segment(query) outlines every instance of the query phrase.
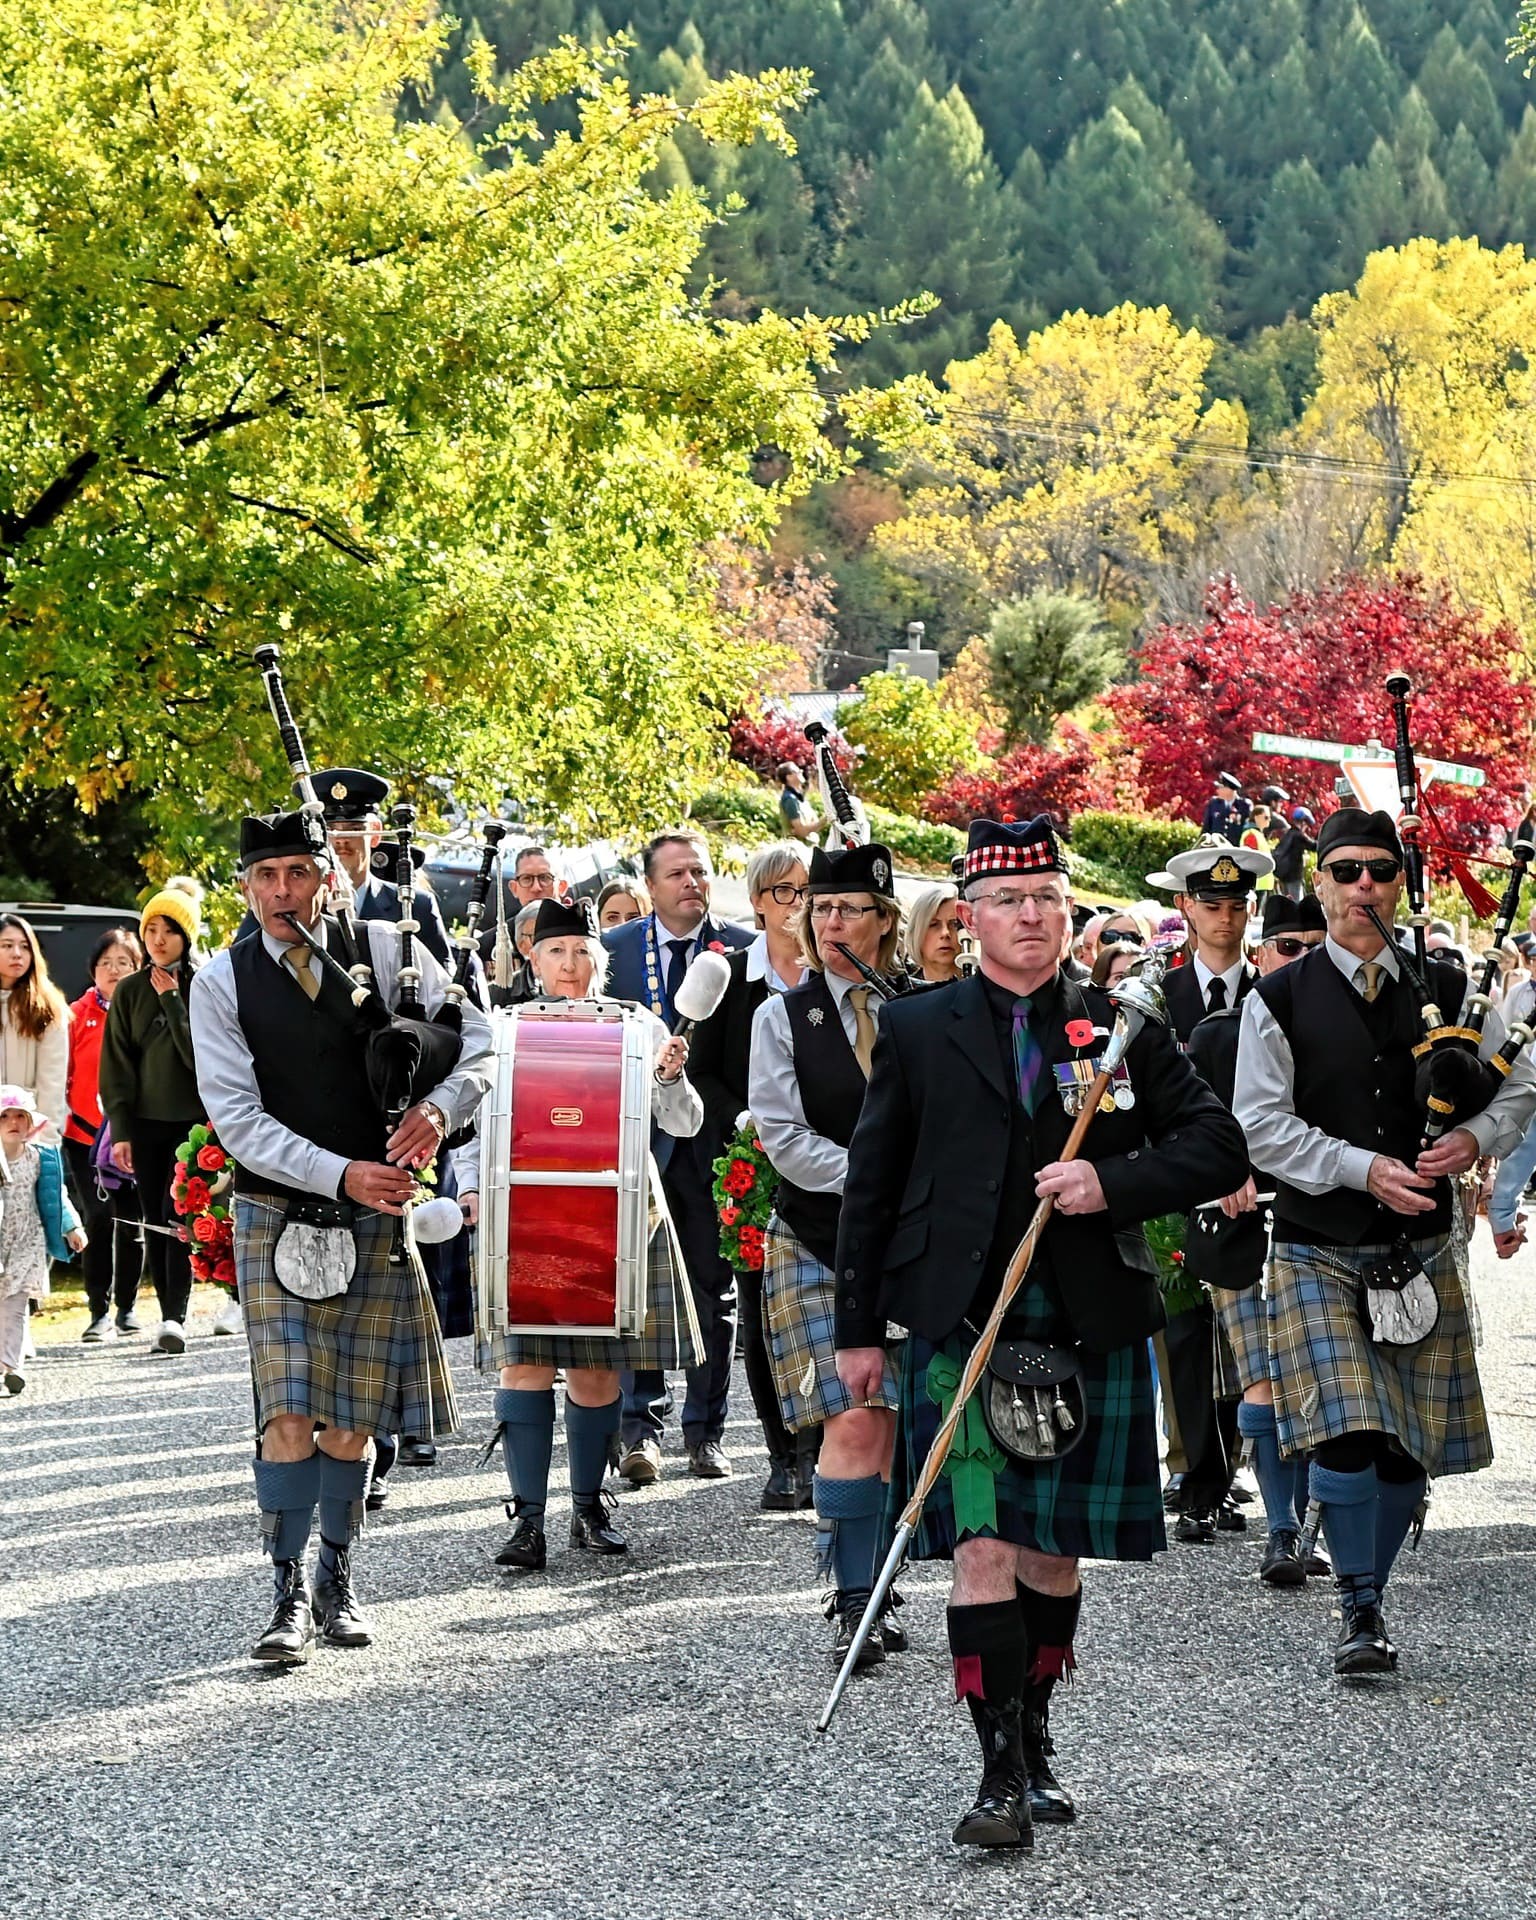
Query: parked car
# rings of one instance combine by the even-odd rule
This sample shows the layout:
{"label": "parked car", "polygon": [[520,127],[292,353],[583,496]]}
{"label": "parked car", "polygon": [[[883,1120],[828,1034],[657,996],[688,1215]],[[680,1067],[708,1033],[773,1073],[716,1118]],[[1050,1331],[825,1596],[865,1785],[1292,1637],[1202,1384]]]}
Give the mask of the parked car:
{"label": "parked car", "polygon": [[25,901],[0,903],[0,912],[15,913],[27,919],[38,936],[51,976],[69,1001],[75,1000],[90,986],[89,957],[96,940],[107,927],[124,926],[137,932],[140,918],[137,908]]}

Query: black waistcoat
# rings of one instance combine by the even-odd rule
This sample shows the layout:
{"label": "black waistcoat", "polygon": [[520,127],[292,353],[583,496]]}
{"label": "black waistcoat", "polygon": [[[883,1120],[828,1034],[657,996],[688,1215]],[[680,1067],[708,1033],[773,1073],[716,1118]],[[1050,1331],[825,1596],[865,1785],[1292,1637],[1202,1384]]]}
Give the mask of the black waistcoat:
{"label": "black waistcoat", "polygon": [[[813,974],[808,982],[784,994],[799,1091],[809,1127],[844,1148],[850,1144],[861,1111],[867,1082],[842,1023],[837,1003],[823,975]],[[815,1257],[829,1267],[834,1265],[841,1196],[834,1192],[811,1192],[781,1178],[775,1204],[778,1215]]]}
{"label": "black waistcoat", "polygon": [[[365,1055],[366,1033],[344,987],[328,973],[322,973],[320,994],[311,1002],[288,968],[270,958],[260,935],[238,942],[230,949],[240,1025],[252,1055],[257,1085],[265,1112],[300,1136],[350,1160],[381,1161],[388,1129],[368,1086]],[[300,1190],[238,1171],[236,1189],[304,1198]],[[339,933],[326,923],[328,949],[344,960]]]}
{"label": "black waistcoat", "polygon": [[[1407,982],[1384,973],[1377,999],[1368,1005],[1321,947],[1268,978],[1257,987],[1290,1043],[1294,1067],[1294,1111],[1309,1125],[1361,1149],[1389,1155],[1411,1166],[1420,1150],[1426,1114],[1413,1097],[1413,1049],[1424,1037],[1417,996]],[[1450,1231],[1452,1190],[1447,1179],[1435,1182],[1433,1212],[1406,1216],[1389,1212],[1364,1191],[1342,1187],[1323,1194],[1309,1194],[1276,1179],[1275,1239],[1348,1245],[1392,1240],[1401,1232],[1418,1239]],[[1444,1011],[1452,1015],[1465,991],[1465,977],[1452,968],[1431,963],[1432,981]]]}

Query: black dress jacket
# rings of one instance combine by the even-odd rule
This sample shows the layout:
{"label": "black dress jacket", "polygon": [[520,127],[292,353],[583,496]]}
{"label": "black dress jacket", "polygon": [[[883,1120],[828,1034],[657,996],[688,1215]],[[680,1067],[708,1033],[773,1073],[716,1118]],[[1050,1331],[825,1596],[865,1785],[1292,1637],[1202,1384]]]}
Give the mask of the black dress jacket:
{"label": "black dress jacket", "polygon": [[[879,1345],[889,1319],[935,1342],[990,1308],[1009,1260],[1036,1206],[1031,1171],[1059,1159],[1072,1124],[1055,1089],[1052,1064],[1072,1058],[1066,1019],[1082,1012],[1107,1032],[1115,1011],[1102,991],[1068,984],[1055,990],[1043,1039],[1047,1078],[1032,1121],[1019,1102],[982,976],[975,976],[883,1008],[865,1103],[852,1143],[837,1247],[836,1340],[839,1348]],[[1127,1063],[1136,1104],[1093,1116],[1081,1153],[1098,1171],[1108,1210],[1051,1219],[1033,1269],[1054,1293],[1075,1337],[1093,1351],[1109,1352],[1156,1330],[1164,1317],[1154,1266],[1139,1223],[1234,1191],[1248,1171],[1242,1131],[1160,1027],[1147,1026],[1130,1047]]]}
{"label": "black dress jacket", "polygon": [[[1164,976],[1162,989],[1173,1036],[1186,1046],[1194,1029],[1210,1012],[1191,956],[1184,964]],[[1240,1004],[1255,984],[1258,975],[1253,968],[1245,964],[1239,980],[1235,1004]]]}
{"label": "black dress jacket", "polygon": [[749,949],[741,948],[727,955],[731,978],[716,1012],[696,1027],[690,1041],[688,1075],[703,1102],[704,1118],[699,1137],[708,1142],[711,1158],[720,1156],[734,1133],[737,1116],[747,1108],[752,1025],[755,1012],[769,994],[766,979],[748,980],[746,971]]}

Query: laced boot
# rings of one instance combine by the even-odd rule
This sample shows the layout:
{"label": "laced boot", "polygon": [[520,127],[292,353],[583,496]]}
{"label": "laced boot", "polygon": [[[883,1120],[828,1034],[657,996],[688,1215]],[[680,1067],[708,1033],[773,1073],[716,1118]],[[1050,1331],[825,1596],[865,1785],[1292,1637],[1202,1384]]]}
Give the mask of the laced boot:
{"label": "laced boot", "polygon": [[266,1628],[252,1649],[251,1657],[261,1663],[279,1665],[301,1664],[307,1661],[314,1636],[314,1623],[310,1597],[302,1560],[276,1562],[274,1569],[277,1586],[276,1606]]}
{"label": "laced boot", "polygon": [[[824,1615],[835,1627],[831,1658],[832,1667],[840,1670],[852,1644],[870,1598],[870,1590],[866,1589],[836,1590],[824,1597]],[[886,1650],[881,1624],[877,1621],[872,1627],[860,1650],[854,1669],[856,1674],[885,1663]]]}
{"label": "laced boot", "polygon": [[506,1516],[514,1523],[511,1535],[495,1558],[495,1564],[504,1567],[541,1571],[546,1565],[547,1554],[545,1534],[542,1525],[542,1511],[537,1517],[521,1509],[520,1503],[508,1503],[505,1508]]}
{"label": "laced boot", "polygon": [[611,1516],[616,1503],[610,1495],[600,1493],[592,1499],[583,1498],[573,1508],[570,1539],[572,1547],[612,1555],[628,1553],[627,1539],[612,1523]]}
{"label": "laced boot", "polygon": [[982,1749],[985,1767],[976,1800],[952,1832],[955,1844],[988,1848],[1033,1848],[1033,1834],[1028,1771],[1023,1742],[1023,1713],[1020,1701],[1012,1700],[998,1707],[969,1694],[967,1700]]}
{"label": "laced boot", "polygon": [[1337,1676],[1347,1677],[1385,1673],[1393,1669],[1392,1648],[1387,1638],[1380,1606],[1373,1583],[1368,1581],[1363,1585],[1349,1578],[1340,1578],[1339,1585],[1342,1618],[1334,1653],[1334,1669]]}
{"label": "laced boot", "polygon": [[323,1542],[331,1570],[317,1581],[314,1592],[314,1613],[321,1636],[328,1645],[339,1647],[363,1647],[372,1643],[371,1627],[359,1605],[353,1590],[349,1548]]}
{"label": "laced boot", "polygon": [[1054,1682],[1047,1680],[1031,1686],[1026,1693],[1022,1725],[1023,1747],[1027,1770],[1029,1806],[1033,1821],[1039,1823],[1070,1823],[1076,1819],[1076,1807],[1072,1796],[1059,1782],[1050,1763],[1055,1751],[1049,1728],[1049,1704]]}
{"label": "laced boot", "polygon": [[887,1591],[878,1623],[884,1648],[887,1654],[897,1654],[906,1652],[910,1645],[909,1636],[897,1617],[897,1612],[905,1606],[905,1599],[892,1585]]}

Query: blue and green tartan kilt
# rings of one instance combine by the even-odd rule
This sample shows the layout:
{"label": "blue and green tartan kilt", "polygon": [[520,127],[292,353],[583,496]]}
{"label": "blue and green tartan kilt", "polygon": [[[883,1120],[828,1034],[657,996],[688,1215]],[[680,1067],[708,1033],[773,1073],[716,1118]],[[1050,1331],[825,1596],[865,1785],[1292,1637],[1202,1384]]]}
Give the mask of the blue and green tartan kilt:
{"label": "blue and green tartan kilt", "polygon": [[1411,1347],[1380,1346],[1364,1329],[1357,1306],[1362,1268],[1390,1251],[1386,1245],[1339,1246],[1276,1242],[1266,1279],[1275,1409],[1282,1453],[1299,1452],[1352,1432],[1377,1431],[1390,1435],[1433,1479],[1480,1470],[1493,1460],[1491,1435],[1478,1373],[1469,1311],[1451,1235],[1409,1242],[1428,1273],[1440,1302],[1440,1319],[1427,1337]]}
{"label": "blue and green tartan kilt", "polygon": [[1218,1329],[1218,1382],[1224,1382],[1226,1356],[1220,1352],[1220,1337],[1225,1337],[1234,1372],[1229,1391],[1218,1391],[1217,1398],[1233,1398],[1259,1384],[1269,1382],[1269,1315],[1263,1285],[1239,1290],[1210,1288]]}
{"label": "blue and green tartan kilt", "polygon": [[681,1290],[689,1285],[685,1266],[664,1221],[651,1233],[647,1254],[647,1313],[640,1335],[624,1338],[594,1334],[531,1334],[476,1327],[476,1365],[482,1372],[494,1372],[505,1366],[530,1366],[574,1369],[655,1371],[680,1369],[697,1365],[703,1357],[695,1345]]}
{"label": "blue and green tartan kilt", "polygon": [[289,1293],[276,1279],[272,1257],[286,1216],[281,1205],[252,1196],[237,1196],[234,1213],[234,1251],[260,1427],[279,1415],[296,1415],[326,1427],[369,1434],[402,1433],[426,1439],[455,1430],[456,1411],[435,1313],[406,1259],[393,1266],[389,1259],[396,1223],[392,1217],[360,1209],[354,1233],[357,1249],[356,1271],[346,1291],[326,1301],[306,1302]]}
{"label": "blue and green tartan kilt", "polygon": [[[1083,1369],[1089,1428],[1075,1449],[1050,1465],[1033,1465],[1006,1454],[985,1433],[977,1391],[909,1548],[912,1559],[952,1559],[957,1538],[993,1537],[1055,1556],[1143,1562],[1166,1548],[1151,1370],[1146,1341],[1138,1341],[1108,1354],[1077,1353]],[[968,1327],[938,1345],[910,1337],[901,1376],[898,1426],[888,1512],[893,1524],[908,1501],[950,1400],[948,1389],[941,1403],[930,1390],[930,1369],[954,1381],[975,1343]],[[1070,1339],[1044,1286],[1029,1282],[1007,1319],[1007,1337],[1063,1342]],[[996,1507],[990,1524],[956,1526],[956,1474],[967,1477],[962,1503]],[[977,1438],[967,1456],[961,1451],[967,1431]]]}
{"label": "blue and green tartan kilt", "polygon": [[896,1373],[888,1354],[880,1393],[871,1401],[856,1404],[838,1377],[836,1365],[835,1288],[832,1272],[774,1214],[766,1228],[763,1279],[763,1316],[769,1355],[785,1426],[792,1432],[802,1432],[861,1404],[892,1409],[897,1406],[898,1384]]}

